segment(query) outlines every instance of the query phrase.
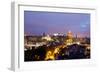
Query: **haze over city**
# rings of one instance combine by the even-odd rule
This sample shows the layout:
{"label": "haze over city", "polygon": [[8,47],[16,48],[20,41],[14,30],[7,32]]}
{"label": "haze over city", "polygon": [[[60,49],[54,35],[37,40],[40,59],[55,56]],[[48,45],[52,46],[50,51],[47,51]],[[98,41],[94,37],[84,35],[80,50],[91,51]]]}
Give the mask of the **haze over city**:
{"label": "haze over city", "polygon": [[49,34],[60,33],[65,34],[70,30],[74,35],[79,34],[84,37],[90,37],[90,14],[84,13],[68,13],[54,12],[50,12],[34,11],[24,11],[24,32],[25,34],[38,35],[42,35],[44,33]]}

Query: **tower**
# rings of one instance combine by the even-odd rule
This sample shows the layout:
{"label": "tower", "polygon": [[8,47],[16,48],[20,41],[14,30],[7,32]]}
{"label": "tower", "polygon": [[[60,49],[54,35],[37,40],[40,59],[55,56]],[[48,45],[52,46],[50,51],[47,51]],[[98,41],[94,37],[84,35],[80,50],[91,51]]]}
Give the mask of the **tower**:
{"label": "tower", "polygon": [[67,45],[71,45],[73,42],[73,35],[71,31],[68,31],[67,34],[65,44]]}

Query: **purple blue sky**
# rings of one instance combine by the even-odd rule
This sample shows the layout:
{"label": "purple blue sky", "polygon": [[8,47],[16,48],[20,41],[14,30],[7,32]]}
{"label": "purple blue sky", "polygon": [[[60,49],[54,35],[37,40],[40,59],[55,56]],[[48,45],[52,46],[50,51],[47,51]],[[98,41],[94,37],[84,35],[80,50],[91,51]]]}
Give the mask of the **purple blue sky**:
{"label": "purple blue sky", "polygon": [[82,36],[90,36],[90,14],[84,13],[68,13],[54,12],[50,12],[34,11],[24,11],[24,32],[25,34],[38,35],[42,35],[44,33],[49,34],[60,33],[65,34],[70,30],[74,35],[79,34]]}

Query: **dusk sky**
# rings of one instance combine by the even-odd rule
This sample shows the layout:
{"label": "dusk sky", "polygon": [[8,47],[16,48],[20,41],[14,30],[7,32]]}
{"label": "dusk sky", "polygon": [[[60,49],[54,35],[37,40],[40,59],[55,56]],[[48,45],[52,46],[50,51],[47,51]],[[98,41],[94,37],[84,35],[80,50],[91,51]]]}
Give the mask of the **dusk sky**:
{"label": "dusk sky", "polygon": [[74,35],[79,34],[82,36],[90,36],[90,14],[84,13],[68,13],[54,12],[50,12],[34,11],[24,11],[24,32],[25,34],[38,35],[42,35],[43,33],[50,34],[58,33],[67,34],[68,31],[70,30]]}

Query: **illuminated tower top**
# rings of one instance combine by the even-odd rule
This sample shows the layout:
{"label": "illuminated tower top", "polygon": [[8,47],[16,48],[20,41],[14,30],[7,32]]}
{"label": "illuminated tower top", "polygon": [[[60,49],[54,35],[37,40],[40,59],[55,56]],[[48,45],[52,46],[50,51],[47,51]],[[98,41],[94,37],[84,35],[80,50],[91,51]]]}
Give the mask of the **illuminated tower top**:
{"label": "illuminated tower top", "polygon": [[67,38],[70,39],[74,36],[73,35],[71,31],[68,31],[67,34]]}

